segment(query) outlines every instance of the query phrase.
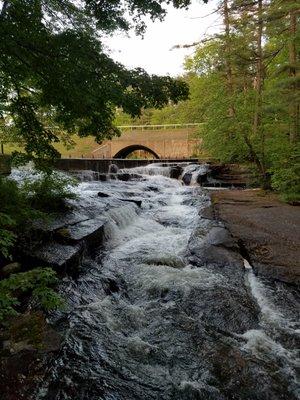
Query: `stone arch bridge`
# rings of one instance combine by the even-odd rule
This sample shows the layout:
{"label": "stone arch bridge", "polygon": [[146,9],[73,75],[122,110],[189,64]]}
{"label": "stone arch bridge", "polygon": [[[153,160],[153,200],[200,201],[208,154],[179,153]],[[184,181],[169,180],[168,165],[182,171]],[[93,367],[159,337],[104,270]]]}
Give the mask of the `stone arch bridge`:
{"label": "stone arch bridge", "polygon": [[198,149],[201,144],[202,139],[195,137],[200,124],[168,124],[166,125],[154,125],[132,126],[119,126],[122,135],[104,143],[92,151],[90,155],[93,158],[126,158],[134,152],[138,151],[139,158],[144,158],[153,157],[159,159],[179,159],[190,158],[194,156],[198,153]]}

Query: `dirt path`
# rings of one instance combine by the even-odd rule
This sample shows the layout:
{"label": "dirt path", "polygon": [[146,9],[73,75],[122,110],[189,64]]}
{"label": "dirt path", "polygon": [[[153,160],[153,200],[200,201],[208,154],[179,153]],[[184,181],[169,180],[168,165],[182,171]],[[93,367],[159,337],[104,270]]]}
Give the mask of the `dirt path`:
{"label": "dirt path", "polygon": [[275,278],[289,283],[300,284],[300,208],[296,206],[292,206],[279,201],[276,195],[272,194],[265,194],[260,190],[251,190],[224,190],[212,192],[212,198],[215,216],[223,221],[234,236],[245,249],[255,270],[260,274]]}

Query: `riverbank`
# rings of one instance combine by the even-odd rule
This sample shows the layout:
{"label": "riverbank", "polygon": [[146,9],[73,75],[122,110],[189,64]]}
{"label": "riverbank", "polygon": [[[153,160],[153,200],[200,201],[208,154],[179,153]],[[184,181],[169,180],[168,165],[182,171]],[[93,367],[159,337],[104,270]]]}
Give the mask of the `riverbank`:
{"label": "riverbank", "polygon": [[220,219],[230,231],[233,236],[239,243],[244,254],[250,261],[256,273],[260,275],[290,283],[299,285],[300,281],[300,218],[299,207],[286,204],[279,201],[278,197],[274,194],[268,194],[260,190],[250,189],[248,190],[224,190],[216,191],[211,193],[214,215],[216,219]]}

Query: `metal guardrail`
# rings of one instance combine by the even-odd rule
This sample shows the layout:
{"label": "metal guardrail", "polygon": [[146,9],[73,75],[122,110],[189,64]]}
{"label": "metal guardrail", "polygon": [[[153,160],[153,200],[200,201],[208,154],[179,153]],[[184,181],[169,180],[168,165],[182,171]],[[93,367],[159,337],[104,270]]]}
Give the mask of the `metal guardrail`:
{"label": "metal guardrail", "polygon": [[116,126],[121,130],[162,130],[173,129],[195,127],[203,125],[205,123],[186,123],[184,124],[167,124],[147,125],[128,125]]}

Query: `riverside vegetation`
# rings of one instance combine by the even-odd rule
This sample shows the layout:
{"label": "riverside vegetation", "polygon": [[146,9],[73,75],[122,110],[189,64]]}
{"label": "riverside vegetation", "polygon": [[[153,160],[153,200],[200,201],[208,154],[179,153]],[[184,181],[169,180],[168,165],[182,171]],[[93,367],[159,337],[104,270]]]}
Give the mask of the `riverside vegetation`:
{"label": "riverside vegetation", "polygon": [[[0,222],[0,266],[3,266],[17,258],[18,244],[22,239],[32,228],[34,221],[39,220],[49,220],[66,210],[66,199],[74,199],[75,195],[70,188],[77,183],[72,179],[64,177],[56,173],[48,174],[40,174],[33,180],[25,180],[19,187],[15,181],[8,178],[0,178],[0,201],[1,205]],[[39,306],[46,310],[54,309],[63,305],[62,299],[55,292],[53,288],[57,282],[56,272],[50,268],[41,268],[9,274],[9,267],[5,277],[0,282],[0,323],[4,323],[8,317],[16,315],[22,308],[21,300],[30,298]],[[23,269],[21,265],[16,269]]]}
{"label": "riverside vegetation", "polygon": [[279,192],[285,201],[300,201],[300,157],[299,90],[299,2],[291,0],[283,2],[279,0],[246,2],[238,0],[223,0],[218,2],[216,13],[223,26],[218,33],[204,38],[198,42],[191,45],[195,47],[194,54],[185,60],[185,73],[182,77],[190,88],[190,98],[175,105],[169,105],[161,110],[145,110],[141,119],[130,120],[130,116],[120,111],[117,116],[117,124],[122,125],[133,123],[151,124],[205,122],[198,134],[203,140],[202,151],[223,162],[247,163],[253,169],[260,183],[266,188],[271,188]]}

